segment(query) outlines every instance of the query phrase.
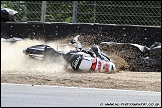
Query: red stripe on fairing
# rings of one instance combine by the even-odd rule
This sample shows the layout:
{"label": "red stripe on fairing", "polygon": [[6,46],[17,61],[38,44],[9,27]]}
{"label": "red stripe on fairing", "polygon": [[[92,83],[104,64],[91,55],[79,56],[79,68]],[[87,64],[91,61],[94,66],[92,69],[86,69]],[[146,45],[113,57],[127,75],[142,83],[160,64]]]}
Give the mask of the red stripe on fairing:
{"label": "red stripe on fairing", "polygon": [[107,73],[109,70],[108,66],[108,62],[107,61],[105,65],[106,71]]}
{"label": "red stripe on fairing", "polygon": [[97,59],[95,58],[92,63],[92,65],[90,69],[90,71],[94,71],[96,67],[97,61]]}
{"label": "red stripe on fairing", "polygon": [[98,63],[98,68],[99,72],[101,70],[101,66],[102,64],[99,60]]}

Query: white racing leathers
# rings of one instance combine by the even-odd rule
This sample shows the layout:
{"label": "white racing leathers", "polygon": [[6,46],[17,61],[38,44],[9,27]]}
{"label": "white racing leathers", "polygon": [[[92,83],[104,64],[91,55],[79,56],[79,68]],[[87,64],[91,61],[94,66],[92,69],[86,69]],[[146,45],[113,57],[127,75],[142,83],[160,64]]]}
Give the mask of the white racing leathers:
{"label": "white racing leathers", "polygon": [[[110,61],[109,57],[106,56],[101,53],[98,45],[93,45],[92,48],[93,52],[95,53],[96,57],[93,57],[88,54],[89,56],[84,55],[86,54],[80,55],[74,55],[71,59],[70,64],[71,62],[71,66],[74,70],[87,71],[93,71],[106,72],[110,72],[114,70],[116,70],[116,68],[114,64],[115,63],[110,62]],[[77,51],[82,51],[84,50],[81,44],[78,40],[78,37],[81,35],[78,35],[72,39],[71,42],[73,45],[75,42],[75,47]]]}
{"label": "white racing leathers", "polygon": [[116,68],[114,64],[115,63],[109,62],[111,61],[102,60],[99,58],[90,57],[82,56],[78,56],[72,63],[71,65],[74,70],[87,71],[93,71],[106,72],[110,72],[115,70]]}

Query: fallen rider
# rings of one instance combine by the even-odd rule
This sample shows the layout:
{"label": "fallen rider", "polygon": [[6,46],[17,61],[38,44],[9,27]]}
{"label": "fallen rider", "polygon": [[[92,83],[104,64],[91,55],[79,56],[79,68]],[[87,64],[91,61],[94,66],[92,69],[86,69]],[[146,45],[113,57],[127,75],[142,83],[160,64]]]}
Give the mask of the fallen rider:
{"label": "fallen rider", "polygon": [[88,50],[85,50],[82,46],[78,40],[79,35],[78,37],[72,39],[71,43],[76,45],[76,48],[78,51],[85,52],[91,55],[92,56],[77,55],[73,55],[71,58],[70,63],[73,70],[84,71],[88,71],[93,72],[91,71],[108,72],[106,73],[114,72],[116,71],[116,67],[114,63],[111,62],[109,57],[107,55],[100,51],[99,46],[97,45],[93,45],[91,48],[92,51]]}

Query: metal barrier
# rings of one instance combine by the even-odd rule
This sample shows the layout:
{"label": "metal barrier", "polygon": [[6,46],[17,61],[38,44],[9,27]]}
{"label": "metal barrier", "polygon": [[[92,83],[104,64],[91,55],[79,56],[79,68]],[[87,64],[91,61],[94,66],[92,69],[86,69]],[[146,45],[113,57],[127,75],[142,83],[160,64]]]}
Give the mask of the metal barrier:
{"label": "metal barrier", "polygon": [[1,1],[1,7],[5,7],[13,9],[18,11],[19,13],[17,17],[18,21],[21,22],[31,21],[52,22],[57,22],[78,23],[92,23],[109,24],[113,24],[132,25],[136,25],[157,26],[161,26],[161,1]]}
{"label": "metal barrier", "polygon": [[94,44],[98,44],[104,41],[107,42],[111,42],[111,41],[115,42],[124,43],[134,43],[142,45],[150,46],[156,42],[160,42],[161,44],[161,27],[153,27],[143,26],[121,25],[115,26],[117,25],[100,24],[74,23],[70,23],[50,22],[52,23],[46,22],[8,22],[6,23],[1,23],[1,37],[16,37],[23,38],[38,39],[42,39],[46,41],[52,41],[62,39],[64,39],[72,36],[81,35],[82,44],[90,45]]}

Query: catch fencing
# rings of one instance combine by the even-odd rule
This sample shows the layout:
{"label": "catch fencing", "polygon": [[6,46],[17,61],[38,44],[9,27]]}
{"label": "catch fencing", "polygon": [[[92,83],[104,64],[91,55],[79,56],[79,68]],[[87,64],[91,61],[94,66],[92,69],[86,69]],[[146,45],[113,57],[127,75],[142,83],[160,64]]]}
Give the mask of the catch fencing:
{"label": "catch fencing", "polygon": [[95,23],[104,24],[112,24],[131,25],[135,25],[156,26],[161,26],[161,1],[1,1],[1,7],[4,7],[13,9],[18,11],[19,13],[17,16],[17,20],[20,22],[34,21],[47,22],[58,22],[77,23],[92,23],[97,24]]}

